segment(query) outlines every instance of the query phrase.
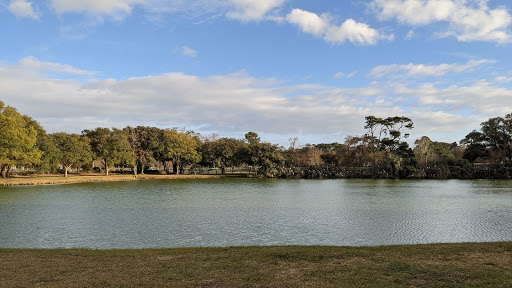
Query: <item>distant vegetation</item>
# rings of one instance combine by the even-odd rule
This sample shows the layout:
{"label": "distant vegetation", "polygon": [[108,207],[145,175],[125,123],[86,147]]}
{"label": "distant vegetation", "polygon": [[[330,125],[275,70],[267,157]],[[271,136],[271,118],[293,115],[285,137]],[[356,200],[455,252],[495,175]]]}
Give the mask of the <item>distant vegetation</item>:
{"label": "distant vegetation", "polygon": [[222,138],[215,135],[207,137],[191,131],[142,126],[119,128],[96,128],[92,130],[84,130],[81,134],[57,133],[49,134],[34,120],[0,101],[0,160],[1,178],[7,178],[13,173],[61,173],[67,176],[70,171],[102,171],[107,175],[113,169],[128,171],[136,175],[151,172],[180,174],[195,168],[218,168],[223,173],[230,167],[250,167],[250,171],[260,177],[301,178],[458,178],[512,178],[512,113],[502,117],[492,118],[482,123],[479,131],[474,130],[458,143],[435,142],[424,136],[416,140],[413,149],[403,139],[409,137],[408,131],[414,128],[413,121],[406,117],[379,118],[374,116],[366,116],[365,134],[361,136],[347,136],[344,143],[307,144],[301,147],[295,146],[299,138],[290,138],[290,146],[286,148],[261,141],[257,133],[248,131],[244,139]]}

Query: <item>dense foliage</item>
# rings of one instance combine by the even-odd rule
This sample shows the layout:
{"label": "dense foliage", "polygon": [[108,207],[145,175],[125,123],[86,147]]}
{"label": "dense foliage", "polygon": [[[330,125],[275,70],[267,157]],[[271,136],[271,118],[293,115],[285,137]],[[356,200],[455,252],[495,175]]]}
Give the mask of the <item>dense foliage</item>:
{"label": "dense foliage", "polygon": [[249,167],[252,174],[262,177],[301,178],[343,178],[347,177],[384,178],[512,178],[512,114],[493,118],[481,123],[480,131],[474,130],[458,143],[435,142],[425,135],[416,141],[413,149],[405,141],[414,125],[411,119],[399,116],[384,118],[365,116],[366,133],[360,136],[346,136],[344,143],[307,144],[297,148],[298,138],[290,138],[290,147],[286,148],[262,141],[256,132],[248,132],[243,139],[220,138],[216,135],[206,137],[192,131],[142,126],[119,128],[97,128],[83,131],[81,135],[62,132],[49,134],[34,120],[0,101],[0,162],[1,176],[6,179],[11,172],[32,171],[40,173],[63,173],[67,176],[69,171],[102,171],[107,175],[113,169],[130,172],[136,174],[154,172],[179,174],[194,168],[219,168],[224,174],[226,169],[236,167]]}

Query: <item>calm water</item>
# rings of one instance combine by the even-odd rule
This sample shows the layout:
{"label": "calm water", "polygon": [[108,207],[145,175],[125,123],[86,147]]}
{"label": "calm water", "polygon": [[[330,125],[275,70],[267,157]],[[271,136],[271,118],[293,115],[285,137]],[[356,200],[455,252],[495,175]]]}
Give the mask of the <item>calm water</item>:
{"label": "calm water", "polygon": [[32,248],[83,247],[100,249],[119,248],[273,245],[365,245],[461,242],[512,241],[512,181],[457,181],[341,180],[270,180],[248,179],[214,179],[210,180],[161,180],[22,187],[0,187],[0,248]]}

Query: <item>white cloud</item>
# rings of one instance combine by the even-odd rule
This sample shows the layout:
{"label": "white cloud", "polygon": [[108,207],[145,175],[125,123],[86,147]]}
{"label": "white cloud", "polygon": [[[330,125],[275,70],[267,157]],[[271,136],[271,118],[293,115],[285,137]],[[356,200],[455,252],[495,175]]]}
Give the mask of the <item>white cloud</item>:
{"label": "white cloud", "polygon": [[471,60],[464,64],[450,64],[428,65],[410,63],[406,65],[400,65],[396,64],[388,65],[381,65],[374,68],[372,70],[369,74],[369,76],[380,78],[385,77],[439,77],[449,73],[455,73],[468,72],[474,70],[478,66],[495,62],[490,60]]}
{"label": "white cloud", "polygon": [[229,18],[239,20],[245,22],[253,21],[270,20],[279,21],[283,18],[276,15],[277,11],[283,4],[287,0],[184,0],[49,0],[50,4],[57,14],[72,13],[87,13],[95,15],[108,16],[112,17],[117,20],[121,20],[130,15],[134,7],[139,5],[149,12],[147,16],[149,20],[161,21],[161,14],[174,13],[181,13],[193,18],[213,16],[211,14],[215,14],[224,15]]}
{"label": "white cloud", "polygon": [[16,17],[25,18],[31,18],[37,20],[39,20],[39,15],[37,15],[33,8],[32,3],[25,0],[12,0],[8,7],[8,11],[15,15]]}
{"label": "white cloud", "polygon": [[[335,135],[340,138],[331,141],[343,141],[341,136],[363,134],[364,117],[370,115],[382,117],[404,115],[412,118],[416,127],[411,138],[443,132],[452,141],[459,141],[470,131],[479,127],[479,123],[490,117],[502,116],[512,111],[512,90],[495,86],[488,82],[482,81],[464,86],[441,87],[433,83],[426,83],[420,86],[408,86],[397,81],[352,88],[327,87],[319,85],[283,85],[281,81],[274,79],[257,79],[243,72],[233,74],[202,77],[180,73],[171,73],[120,80],[108,79],[84,83],[80,81],[44,77],[32,69],[38,61],[21,61],[18,65],[6,66],[0,63],[0,93],[4,102],[17,108],[23,113],[35,118],[50,132],[59,131],[78,132],[100,126],[104,127],[134,125],[157,125],[161,127],[186,127],[205,133],[217,132],[222,135],[231,134],[243,135],[246,131],[252,131],[282,135],[284,140],[299,133],[313,135]],[[42,66],[68,71],[71,66],[54,63],[43,63]]]}
{"label": "white cloud", "polygon": [[350,73],[345,77],[349,78],[353,78],[358,72],[359,71],[354,71]]}
{"label": "white cloud", "polygon": [[426,84],[414,89],[408,88],[401,91],[404,95],[417,97],[419,106],[428,105],[434,105],[439,107],[443,107],[445,111],[448,111],[465,107],[471,108],[474,115],[488,115],[493,117],[502,116],[512,111],[512,102],[508,99],[512,99],[512,90],[493,86],[489,82],[481,81],[469,86],[459,86],[455,85],[445,88],[438,88],[431,84]]}
{"label": "white cloud", "polygon": [[130,14],[134,6],[140,4],[145,4],[148,0],[50,0],[50,6],[55,10],[58,15],[70,12],[98,14],[102,15],[111,16],[115,18],[121,19]]}
{"label": "white cloud", "polygon": [[413,39],[415,35],[415,33],[414,29],[413,29],[409,31],[406,36],[406,39],[409,40]]}
{"label": "white cloud", "polygon": [[197,51],[187,46],[182,46],[181,49],[182,55],[185,56],[193,58],[197,57],[198,53]]}
{"label": "white cloud", "polygon": [[456,4],[451,0],[374,0],[371,5],[379,11],[378,17],[382,20],[389,20],[395,18],[400,22],[412,25],[425,25],[440,21],[445,21],[456,12]]}
{"label": "white cloud", "polygon": [[326,19],[323,18],[314,13],[306,11],[299,9],[293,9],[286,17],[286,19],[289,23],[297,25],[301,28],[302,32],[312,34],[317,37],[322,37],[325,33],[329,25]]}
{"label": "white cloud", "polygon": [[324,38],[325,40],[334,44],[342,44],[347,41],[348,41],[354,44],[363,45],[375,45],[380,40],[393,40],[395,36],[381,34],[376,30],[372,28],[368,25],[363,23],[359,23],[352,19],[347,19],[341,26],[337,27],[333,26],[329,27],[326,33]]}
{"label": "white cloud", "polygon": [[510,25],[512,22],[512,17],[505,8],[502,8],[491,10],[485,4],[481,4],[480,9],[474,9],[466,7],[462,7],[462,12],[453,16],[450,22],[452,31],[446,32],[445,35],[450,36],[455,36],[460,41],[468,42],[471,41],[490,41],[500,43],[508,43],[512,42],[512,35],[510,29]]}
{"label": "white cloud", "polygon": [[345,77],[345,74],[342,72],[338,72],[334,74],[333,77],[333,78],[337,79],[341,79]]}
{"label": "white cloud", "polygon": [[51,71],[70,74],[81,75],[93,75],[96,73],[91,71],[87,71],[75,68],[69,65],[47,62],[43,62],[39,61],[36,57],[30,56],[20,60],[17,65],[18,67],[26,69],[42,70]]}
{"label": "white cloud", "polygon": [[[17,65],[6,67],[0,66],[0,92],[3,101],[38,120],[49,132],[63,130],[77,132],[99,126],[152,125],[156,124],[164,127],[183,126],[190,128],[201,127],[201,131],[238,132],[256,131],[264,133],[287,133],[296,134],[300,131],[311,134],[334,133],[340,130],[340,119],[354,123],[363,122],[366,111],[356,107],[361,103],[358,95],[370,95],[376,91],[361,92],[329,88],[315,85],[280,86],[276,79],[258,79],[243,73],[213,76],[204,78],[180,73],[173,73],[120,80],[108,79],[83,83],[79,81],[47,78],[32,72],[25,67]],[[356,133],[358,129],[354,129],[351,133]]]}
{"label": "white cloud", "polygon": [[504,83],[512,82],[512,77],[500,76],[499,76],[495,78],[494,81]]}
{"label": "white cloud", "polygon": [[[227,12],[226,16],[229,18],[238,20],[243,21],[258,21],[270,18],[269,13],[270,13],[277,8],[282,6],[286,0],[230,0],[228,5],[231,9]],[[274,17],[270,17],[274,19]]]}
{"label": "white cloud", "polygon": [[436,34],[441,37],[454,36],[460,41],[466,42],[471,41],[486,41],[500,43],[508,43],[512,41],[512,36],[510,32],[510,26],[512,22],[512,18],[505,7],[490,9],[487,4],[489,0],[373,0],[370,5],[378,13],[378,17],[382,20],[388,20],[395,19],[402,23],[414,26],[428,25],[438,22],[444,22],[448,23],[448,28]]}
{"label": "white cloud", "polygon": [[346,74],[342,72],[338,72],[333,75],[333,78],[337,79],[341,79],[345,78],[349,79],[354,77],[358,72],[356,71],[354,71],[348,74]]}
{"label": "white cloud", "polygon": [[312,34],[317,37],[323,37],[324,40],[333,44],[342,44],[348,41],[357,45],[374,45],[381,40],[393,40],[394,36],[382,34],[378,31],[366,24],[357,22],[352,19],[347,19],[345,22],[338,26],[330,22],[328,15],[317,16],[317,14],[299,9],[293,9],[286,17],[287,22],[299,26],[304,33]]}

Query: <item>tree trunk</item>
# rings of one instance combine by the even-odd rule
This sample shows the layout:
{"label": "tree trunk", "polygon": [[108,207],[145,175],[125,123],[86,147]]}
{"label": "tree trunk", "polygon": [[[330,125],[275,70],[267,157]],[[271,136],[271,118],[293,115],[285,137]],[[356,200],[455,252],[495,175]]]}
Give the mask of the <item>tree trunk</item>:
{"label": "tree trunk", "polygon": [[68,177],[68,171],[69,167],[67,166],[65,166],[65,177]]}
{"label": "tree trunk", "polygon": [[9,166],[5,165],[1,167],[1,174],[2,178],[5,178],[3,179],[7,178],[8,175],[7,174],[8,167]]}
{"label": "tree trunk", "polygon": [[133,165],[133,173],[136,178],[137,175],[137,166],[136,161]]}
{"label": "tree trunk", "polygon": [[108,166],[106,159],[104,162],[104,167],[106,176],[108,176],[109,169]]}
{"label": "tree trunk", "polygon": [[140,174],[143,175],[144,174],[144,170],[145,166],[141,161],[140,168],[141,166]]}
{"label": "tree trunk", "polygon": [[175,174],[179,174],[179,170],[178,169],[179,167],[177,162],[173,162],[173,173]]}

